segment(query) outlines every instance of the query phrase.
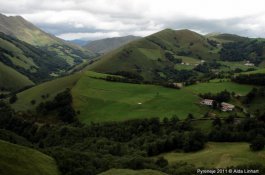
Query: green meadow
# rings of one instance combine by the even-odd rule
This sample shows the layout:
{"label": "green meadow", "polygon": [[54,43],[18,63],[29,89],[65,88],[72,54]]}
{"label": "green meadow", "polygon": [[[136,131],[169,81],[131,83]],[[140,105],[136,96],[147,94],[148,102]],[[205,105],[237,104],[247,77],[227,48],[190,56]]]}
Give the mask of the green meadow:
{"label": "green meadow", "polygon": [[75,109],[80,111],[81,113],[79,117],[83,122],[88,123],[92,121],[118,121],[136,118],[159,117],[161,118],[166,117],[170,117],[173,115],[177,115],[183,119],[191,112],[196,116],[202,116],[203,112],[198,104],[199,100],[199,97],[189,92],[184,89],[180,90],[172,89],[154,85],[132,84],[126,83],[110,82],[103,80],[91,78],[88,76],[83,76],[72,90],[72,92],[74,99],[74,105]]}
{"label": "green meadow", "polygon": [[265,150],[257,152],[252,152],[249,148],[249,144],[247,143],[215,143],[211,142],[206,145],[206,148],[200,151],[191,153],[173,152],[163,154],[159,155],[162,156],[169,161],[170,165],[171,164],[178,162],[186,162],[192,164],[193,164],[198,167],[203,166],[203,167],[220,168],[224,168],[230,166],[236,166],[242,164],[253,163],[257,162],[258,163],[263,163],[265,166]]}
{"label": "green meadow", "polygon": [[207,92],[215,93],[222,92],[220,91],[226,90],[230,92],[234,92],[238,94],[244,95],[251,91],[251,89],[254,87],[250,85],[245,85],[239,84],[226,80],[213,80],[213,81],[202,83],[197,84],[186,87],[186,89],[191,91],[192,92],[197,94],[202,93],[209,93]]}

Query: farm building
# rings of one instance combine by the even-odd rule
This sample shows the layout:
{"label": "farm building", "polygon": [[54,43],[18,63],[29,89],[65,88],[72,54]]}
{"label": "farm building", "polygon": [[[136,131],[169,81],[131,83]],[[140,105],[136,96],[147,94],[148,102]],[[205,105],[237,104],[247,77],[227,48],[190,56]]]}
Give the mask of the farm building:
{"label": "farm building", "polygon": [[209,99],[203,99],[200,103],[204,105],[211,106],[213,105],[213,101],[215,100]]}
{"label": "farm building", "polygon": [[234,111],[232,110],[236,107],[233,105],[228,103],[222,102],[221,105],[221,110],[225,112],[228,111]]}

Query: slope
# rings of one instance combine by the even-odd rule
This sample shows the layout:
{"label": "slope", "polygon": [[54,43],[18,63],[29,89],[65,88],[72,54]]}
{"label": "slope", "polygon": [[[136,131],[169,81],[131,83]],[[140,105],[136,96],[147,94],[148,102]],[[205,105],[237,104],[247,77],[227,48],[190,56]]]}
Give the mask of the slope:
{"label": "slope", "polygon": [[140,37],[129,35],[130,36],[119,37],[107,38],[90,42],[87,44],[83,46],[83,47],[88,49],[96,53],[100,53],[103,54],[118,48],[132,41],[139,39]]}
{"label": "slope", "polygon": [[169,161],[170,164],[173,164],[177,162],[186,162],[190,164],[193,164],[198,167],[215,168],[223,168],[240,165],[244,164],[259,163],[263,163],[264,166],[265,158],[265,151],[253,152],[249,149],[249,144],[247,143],[215,143],[211,142],[206,145],[206,148],[200,151],[191,153],[172,152],[159,155],[162,156]]}
{"label": "slope", "polygon": [[84,58],[89,58],[94,56],[94,54],[90,51],[73,44],[65,41],[47,33],[41,30],[20,16],[12,16],[8,17],[4,15],[0,14],[0,32],[10,35],[28,43],[32,45],[39,46],[48,51],[52,52],[63,59],[65,59],[70,66],[82,62],[83,57]]}
{"label": "slope", "polygon": [[34,85],[34,83],[25,76],[13,69],[7,66],[1,62],[0,63],[0,89],[6,91],[15,91],[20,89],[24,87]]}
{"label": "slope", "polygon": [[65,59],[61,58],[61,56],[54,55],[54,52],[44,50],[38,47],[33,46],[15,38],[4,34],[5,33],[0,33],[0,62],[2,67],[0,81],[2,82],[6,81],[6,83],[0,85],[0,87],[10,88],[10,91],[17,90],[34,83],[40,82],[44,80],[51,79],[55,75],[60,75],[72,67],[67,63]]}
{"label": "slope", "polygon": [[29,175],[27,174],[36,175],[58,175],[60,174],[55,162],[54,159],[36,150],[22,146],[17,145],[7,142],[0,140],[0,174],[3,175]]}
{"label": "slope", "polygon": [[166,29],[159,32],[141,39],[131,42],[122,47],[107,54],[101,57],[101,59],[92,65],[91,65],[89,69],[99,72],[110,73],[114,73],[120,71],[125,71],[132,72],[139,75],[143,76],[145,80],[149,80],[151,81],[159,77],[158,72],[164,72],[168,71],[175,70],[174,66],[179,62],[179,57],[190,57],[198,60],[201,59],[209,59],[218,58],[218,47],[212,46],[204,36],[188,30],[176,30]]}

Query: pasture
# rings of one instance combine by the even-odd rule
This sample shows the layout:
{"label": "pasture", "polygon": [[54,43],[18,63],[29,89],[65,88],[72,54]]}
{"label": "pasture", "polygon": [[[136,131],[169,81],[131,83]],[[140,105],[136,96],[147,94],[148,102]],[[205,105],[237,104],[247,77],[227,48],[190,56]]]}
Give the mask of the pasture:
{"label": "pasture", "polygon": [[257,152],[252,152],[249,148],[249,144],[247,143],[215,143],[211,142],[206,145],[206,148],[200,151],[192,153],[172,152],[159,155],[162,156],[169,161],[170,165],[171,164],[178,162],[186,162],[190,164],[193,164],[198,167],[203,166],[203,167],[216,168],[225,168],[229,166],[236,166],[241,164],[256,163],[263,163],[265,166],[265,150]]}

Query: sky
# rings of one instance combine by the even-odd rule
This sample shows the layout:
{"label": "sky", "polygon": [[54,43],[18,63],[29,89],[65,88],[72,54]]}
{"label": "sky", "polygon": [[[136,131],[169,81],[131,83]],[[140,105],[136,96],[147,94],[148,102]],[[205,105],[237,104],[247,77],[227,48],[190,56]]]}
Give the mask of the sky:
{"label": "sky", "polygon": [[166,28],[177,29],[189,29],[203,34],[212,33],[229,33],[252,37],[265,37],[265,0],[7,0],[0,0],[0,13],[10,16],[19,15],[31,22],[45,31],[67,40],[81,39],[88,40],[94,40],[103,38],[124,36],[129,35],[146,36]]}

